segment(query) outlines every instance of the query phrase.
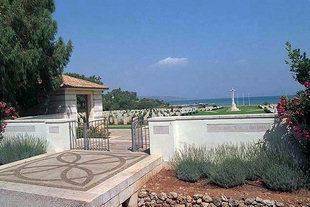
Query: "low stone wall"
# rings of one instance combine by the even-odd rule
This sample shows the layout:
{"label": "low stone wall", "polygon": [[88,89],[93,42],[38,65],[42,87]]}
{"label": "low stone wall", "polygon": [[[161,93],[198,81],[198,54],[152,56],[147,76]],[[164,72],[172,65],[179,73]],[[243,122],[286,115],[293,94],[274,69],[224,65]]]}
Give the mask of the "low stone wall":
{"label": "low stone wall", "polygon": [[236,144],[253,142],[257,142],[263,138],[267,131],[271,129],[275,122],[275,114],[239,114],[237,115],[219,115],[197,116],[160,117],[148,119],[149,123],[150,141],[150,153],[163,156],[164,161],[168,161],[173,157],[175,150],[182,148],[185,144],[210,147],[215,147],[221,144],[228,143]]}
{"label": "low stone wall", "polygon": [[255,197],[237,199],[225,197],[226,196],[216,197],[212,197],[207,194],[196,194],[193,196],[187,196],[181,195],[175,192],[171,192],[167,194],[163,192],[156,194],[155,192],[151,192],[144,189],[139,192],[138,198],[138,207],[162,207],[166,206],[185,207],[241,207],[281,207],[285,205],[283,203],[272,200],[265,200],[259,197],[253,198]]}
{"label": "low stone wall", "polygon": [[6,120],[7,126],[4,135],[5,138],[8,138],[16,136],[25,136],[27,135],[36,137],[46,139],[47,143],[47,152],[59,152],[70,149],[70,130],[69,123],[76,120],[72,119],[18,119],[14,120]]}

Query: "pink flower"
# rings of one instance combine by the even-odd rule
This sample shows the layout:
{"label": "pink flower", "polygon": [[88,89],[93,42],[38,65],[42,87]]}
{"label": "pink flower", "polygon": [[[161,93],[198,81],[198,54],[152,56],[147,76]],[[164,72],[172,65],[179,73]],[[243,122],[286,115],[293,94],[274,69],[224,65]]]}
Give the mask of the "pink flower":
{"label": "pink flower", "polygon": [[308,88],[310,87],[310,82],[308,81],[307,80],[304,84],[305,87]]}
{"label": "pink flower", "polygon": [[287,118],[286,123],[290,126],[294,125],[293,124],[292,120],[288,119]]}
{"label": "pink flower", "polygon": [[0,102],[0,108],[5,108],[7,105],[5,102]]}
{"label": "pink flower", "polygon": [[301,112],[300,111],[296,111],[296,113],[297,115],[302,117],[303,116],[305,115]]}
{"label": "pink flower", "polygon": [[9,109],[11,113],[14,113],[15,111],[16,110],[12,107],[9,108]]}
{"label": "pink flower", "polygon": [[7,125],[7,123],[4,123],[2,126],[2,130],[4,131]]}

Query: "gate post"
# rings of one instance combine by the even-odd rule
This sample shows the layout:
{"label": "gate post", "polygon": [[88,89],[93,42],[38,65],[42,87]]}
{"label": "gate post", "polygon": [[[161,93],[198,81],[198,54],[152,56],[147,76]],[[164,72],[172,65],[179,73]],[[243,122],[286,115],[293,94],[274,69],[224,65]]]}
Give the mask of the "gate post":
{"label": "gate post", "polygon": [[135,149],[135,138],[136,134],[134,128],[135,122],[135,118],[133,118],[131,125],[131,129],[132,143],[132,150],[134,153]]}
{"label": "gate post", "polygon": [[84,122],[83,125],[83,130],[84,144],[84,150],[88,150],[89,148],[89,141],[87,135],[87,123]]}

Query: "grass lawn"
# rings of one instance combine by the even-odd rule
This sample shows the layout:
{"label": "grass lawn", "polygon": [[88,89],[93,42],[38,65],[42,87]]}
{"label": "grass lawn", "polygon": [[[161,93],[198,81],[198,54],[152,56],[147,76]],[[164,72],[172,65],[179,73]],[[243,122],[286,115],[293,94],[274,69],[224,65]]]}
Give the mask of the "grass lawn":
{"label": "grass lawn", "polygon": [[252,114],[267,113],[262,109],[257,106],[239,106],[237,107],[241,110],[239,111],[234,111],[236,112],[228,111],[230,107],[224,107],[224,108],[212,111],[200,111],[196,114],[192,115],[194,116],[201,115],[221,115],[238,114]]}
{"label": "grass lawn", "polygon": [[131,129],[131,125],[109,125],[108,128],[111,129]]}

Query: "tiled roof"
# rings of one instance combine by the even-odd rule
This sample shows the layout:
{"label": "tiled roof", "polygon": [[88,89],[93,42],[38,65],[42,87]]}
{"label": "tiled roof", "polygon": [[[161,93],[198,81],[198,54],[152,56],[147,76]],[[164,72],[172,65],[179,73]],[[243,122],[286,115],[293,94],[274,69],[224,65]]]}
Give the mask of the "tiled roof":
{"label": "tiled roof", "polygon": [[104,90],[109,88],[108,87],[103,85],[98,84],[88,81],[76,78],[66,75],[62,75],[63,81],[63,83],[61,85],[62,88],[76,88],[93,89],[100,89]]}

